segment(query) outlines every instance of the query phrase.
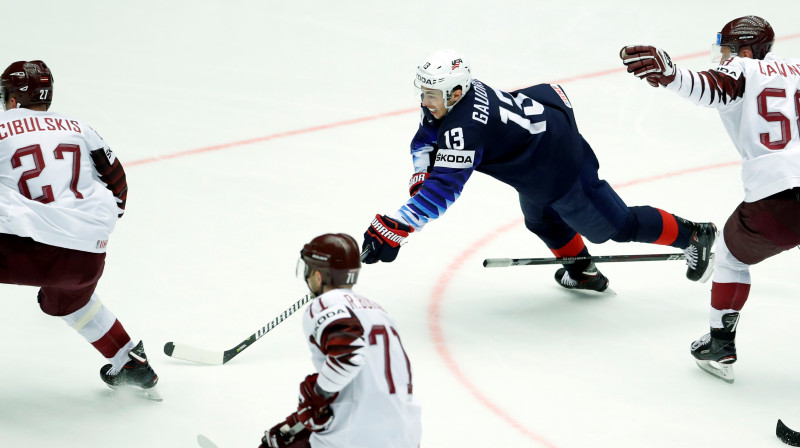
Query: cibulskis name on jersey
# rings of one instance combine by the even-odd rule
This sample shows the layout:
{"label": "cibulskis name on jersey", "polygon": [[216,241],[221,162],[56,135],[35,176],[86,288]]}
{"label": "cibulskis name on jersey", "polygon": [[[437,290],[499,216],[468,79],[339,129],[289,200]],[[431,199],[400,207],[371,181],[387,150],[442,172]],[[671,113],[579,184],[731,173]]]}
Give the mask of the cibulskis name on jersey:
{"label": "cibulskis name on jersey", "polygon": [[62,118],[50,117],[37,117],[27,117],[6,122],[0,123],[0,141],[10,136],[19,135],[28,132],[63,131],[69,131],[77,133],[81,133],[79,121]]}
{"label": "cibulskis name on jersey", "polygon": [[0,232],[32,238],[37,241],[55,246],[95,253],[105,252],[110,235],[122,210],[118,209],[118,202],[114,195],[101,180],[93,165],[98,162],[105,167],[115,163],[114,153],[93,129],[81,121],[52,112],[19,108],[0,113],[0,166],[8,167],[0,172]]}

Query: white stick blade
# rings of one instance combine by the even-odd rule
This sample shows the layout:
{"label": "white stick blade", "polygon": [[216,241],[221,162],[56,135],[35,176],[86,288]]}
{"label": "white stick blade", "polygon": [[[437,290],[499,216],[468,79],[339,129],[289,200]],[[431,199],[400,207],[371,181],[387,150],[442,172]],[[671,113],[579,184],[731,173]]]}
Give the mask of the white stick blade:
{"label": "white stick blade", "polygon": [[224,352],[207,350],[196,348],[185,344],[175,343],[173,347],[172,353],[167,353],[170,357],[203,364],[212,365],[223,365],[223,360]]}
{"label": "white stick blade", "polygon": [[496,258],[492,259],[485,259],[483,263],[484,267],[507,267],[512,265],[512,259],[508,258]]}

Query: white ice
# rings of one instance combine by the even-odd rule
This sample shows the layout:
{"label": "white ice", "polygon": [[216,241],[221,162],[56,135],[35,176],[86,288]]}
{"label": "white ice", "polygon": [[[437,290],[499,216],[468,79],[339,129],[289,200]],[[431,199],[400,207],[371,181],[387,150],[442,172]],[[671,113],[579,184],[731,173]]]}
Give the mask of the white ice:
{"label": "white ice", "polygon": [[[206,367],[167,358],[161,349],[168,340],[224,351],[257,330],[307,292],[292,272],[301,245],[322,232],[346,232],[360,238],[375,213],[391,212],[405,201],[412,168],[407,146],[416,128],[418,100],[411,83],[416,65],[433,50],[456,47],[471,59],[474,76],[498,88],[511,89],[544,82],[560,82],[573,103],[581,130],[600,158],[601,172],[629,205],[653,205],[689,219],[723,224],[742,197],[737,155],[715,111],[696,107],[664,90],[653,89],[624,72],[617,53],[624,44],[646,43],[664,47],[683,68],[706,69],[713,37],[726,21],[748,13],[764,16],[777,30],[776,53],[800,56],[797,0],[743,1],[421,1],[384,2],[330,1],[48,1],[3,3],[3,67],[16,60],[44,59],[56,78],[54,110],[86,120],[103,136],[126,166],[130,188],[127,212],[110,240],[106,270],[97,291],[135,339],[142,339],[160,379],[162,404],[114,394],[97,375],[105,360],[68,326],[38,310],[35,288],[1,285],[0,447],[195,447],[197,434],[204,434],[223,448],[257,446],[262,432],[295,410],[297,385],[312,368],[297,316],[291,317],[226,366]],[[778,418],[800,429],[797,287],[798,251],[792,251],[753,267],[751,295],[740,320],[735,384],[727,384],[696,368],[688,345],[708,330],[709,285],[688,282],[681,262],[645,262],[601,265],[617,296],[578,294],[560,289],[552,279],[555,267],[482,268],[484,257],[549,257],[544,244],[524,229],[514,190],[477,173],[445,216],[411,237],[395,263],[365,266],[357,288],[395,315],[414,369],[415,391],[425,405],[423,447],[779,447],[773,428]],[[589,246],[594,254],[665,252],[661,246],[610,243]]]}

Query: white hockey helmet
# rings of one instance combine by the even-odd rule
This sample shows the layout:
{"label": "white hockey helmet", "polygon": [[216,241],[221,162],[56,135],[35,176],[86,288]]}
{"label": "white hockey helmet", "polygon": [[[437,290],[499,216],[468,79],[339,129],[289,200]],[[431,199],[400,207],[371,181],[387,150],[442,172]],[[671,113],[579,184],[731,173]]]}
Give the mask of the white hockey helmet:
{"label": "white hockey helmet", "polygon": [[460,87],[463,95],[470,89],[472,82],[471,70],[469,62],[455,50],[446,49],[438,51],[427,57],[423,63],[417,67],[416,77],[414,84],[418,89],[423,87],[442,91],[445,102],[449,101],[452,97],[453,92],[456,87]]}

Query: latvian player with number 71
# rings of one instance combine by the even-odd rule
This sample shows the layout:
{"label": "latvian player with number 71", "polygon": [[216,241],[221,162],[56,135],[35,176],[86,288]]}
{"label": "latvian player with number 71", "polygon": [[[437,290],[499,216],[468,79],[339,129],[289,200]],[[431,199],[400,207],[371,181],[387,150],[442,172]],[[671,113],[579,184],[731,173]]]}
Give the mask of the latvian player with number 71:
{"label": "latvian player with number 71", "polygon": [[304,312],[303,327],[316,372],[306,377],[300,384],[298,409],[266,432],[260,448],[357,447],[372,446],[386,448],[418,448],[421,438],[421,408],[413,392],[412,365],[403,345],[397,324],[381,305],[353,291],[361,267],[359,246],[348,234],[322,234],[303,246],[296,271],[315,297]]}

